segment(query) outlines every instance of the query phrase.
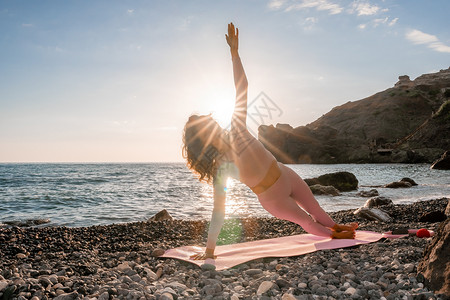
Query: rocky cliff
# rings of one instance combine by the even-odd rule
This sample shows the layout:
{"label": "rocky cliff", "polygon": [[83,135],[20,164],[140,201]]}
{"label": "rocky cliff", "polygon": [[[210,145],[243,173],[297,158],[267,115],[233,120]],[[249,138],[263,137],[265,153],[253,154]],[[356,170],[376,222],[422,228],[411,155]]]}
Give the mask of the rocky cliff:
{"label": "rocky cliff", "polygon": [[448,149],[450,149],[450,68],[436,73],[425,74],[412,81],[405,75],[399,77],[399,81],[393,87],[361,100],[348,102],[335,108],[315,121],[307,125],[294,128],[287,124],[263,125],[259,127],[259,140],[281,161],[287,163],[349,163],[432,162]]}

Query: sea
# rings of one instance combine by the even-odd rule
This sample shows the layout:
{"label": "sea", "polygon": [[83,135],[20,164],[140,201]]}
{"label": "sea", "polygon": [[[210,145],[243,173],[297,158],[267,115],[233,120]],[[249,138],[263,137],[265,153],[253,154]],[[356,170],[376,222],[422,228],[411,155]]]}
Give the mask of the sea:
{"label": "sea", "polygon": [[[209,219],[213,208],[213,191],[211,186],[198,181],[195,175],[182,163],[1,163],[0,168],[0,224],[9,221],[20,221],[42,219],[49,219],[50,223],[40,226],[59,226],[76,227],[140,221],[145,221],[165,208],[176,219]],[[379,186],[408,177],[419,184],[411,188],[393,189],[377,187],[379,195],[392,199],[395,204],[405,204],[425,200],[450,197],[450,171],[430,169],[428,164],[339,164],[329,165],[298,164],[289,166],[303,178],[313,178],[327,173],[346,171],[354,173],[360,183],[357,191],[345,192],[338,196],[316,196],[321,206],[329,212],[347,209],[355,209],[363,205],[368,199],[357,195],[359,191],[368,191],[375,186]],[[256,196],[243,184],[231,178],[227,183],[226,218],[265,217],[271,216],[260,205]]]}

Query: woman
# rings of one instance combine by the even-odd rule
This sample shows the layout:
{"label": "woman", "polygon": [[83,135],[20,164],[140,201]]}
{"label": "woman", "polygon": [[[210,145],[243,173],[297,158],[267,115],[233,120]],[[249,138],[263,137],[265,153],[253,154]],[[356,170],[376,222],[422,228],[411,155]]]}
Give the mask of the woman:
{"label": "woman", "polygon": [[343,225],[336,224],[320,206],[312,194],[307,184],[293,171],[281,163],[277,162],[275,158],[256,138],[251,135],[246,126],[247,108],[247,79],[238,52],[238,40],[239,32],[231,22],[228,26],[228,32],[225,36],[231,52],[236,93],[236,102],[229,133],[222,129],[210,115],[202,116],[192,115],[185,126],[183,140],[183,155],[187,160],[188,167],[199,174],[200,181],[212,182],[214,189],[214,205],[205,253],[192,256],[193,259],[215,258],[214,251],[217,239],[225,218],[226,181],[228,177],[232,177],[247,185],[257,196],[262,206],[275,217],[296,223],[312,234],[334,238],[354,238],[357,224]]}

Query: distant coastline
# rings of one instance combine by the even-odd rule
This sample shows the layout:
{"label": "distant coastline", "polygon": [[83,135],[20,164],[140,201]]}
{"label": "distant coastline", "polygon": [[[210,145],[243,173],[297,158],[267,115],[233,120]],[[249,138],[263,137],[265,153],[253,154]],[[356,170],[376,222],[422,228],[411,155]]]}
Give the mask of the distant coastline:
{"label": "distant coastline", "polygon": [[412,81],[405,75],[399,77],[399,81],[393,87],[361,100],[346,103],[336,107],[315,121],[307,125],[294,128],[288,124],[264,125],[259,127],[258,138],[274,155],[280,161],[286,163],[305,163],[320,164],[355,163],[432,163],[446,151],[450,149],[450,136],[444,133],[450,132],[450,68],[435,73],[425,74]]}

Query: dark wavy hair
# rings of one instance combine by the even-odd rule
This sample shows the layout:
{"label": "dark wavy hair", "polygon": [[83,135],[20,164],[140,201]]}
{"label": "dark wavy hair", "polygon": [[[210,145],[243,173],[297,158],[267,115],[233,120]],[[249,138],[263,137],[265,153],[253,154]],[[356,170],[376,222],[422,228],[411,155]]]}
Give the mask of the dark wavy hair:
{"label": "dark wavy hair", "polygon": [[183,135],[183,140],[182,155],[187,161],[188,168],[194,171],[199,177],[199,181],[203,181],[207,183],[212,183],[218,167],[218,158],[221,154],[217,148],[211,144],[211,140],[214,134],[217,130],[223,130],[213,118],[209,115],[192,115],[187,122],[184,128]]}

